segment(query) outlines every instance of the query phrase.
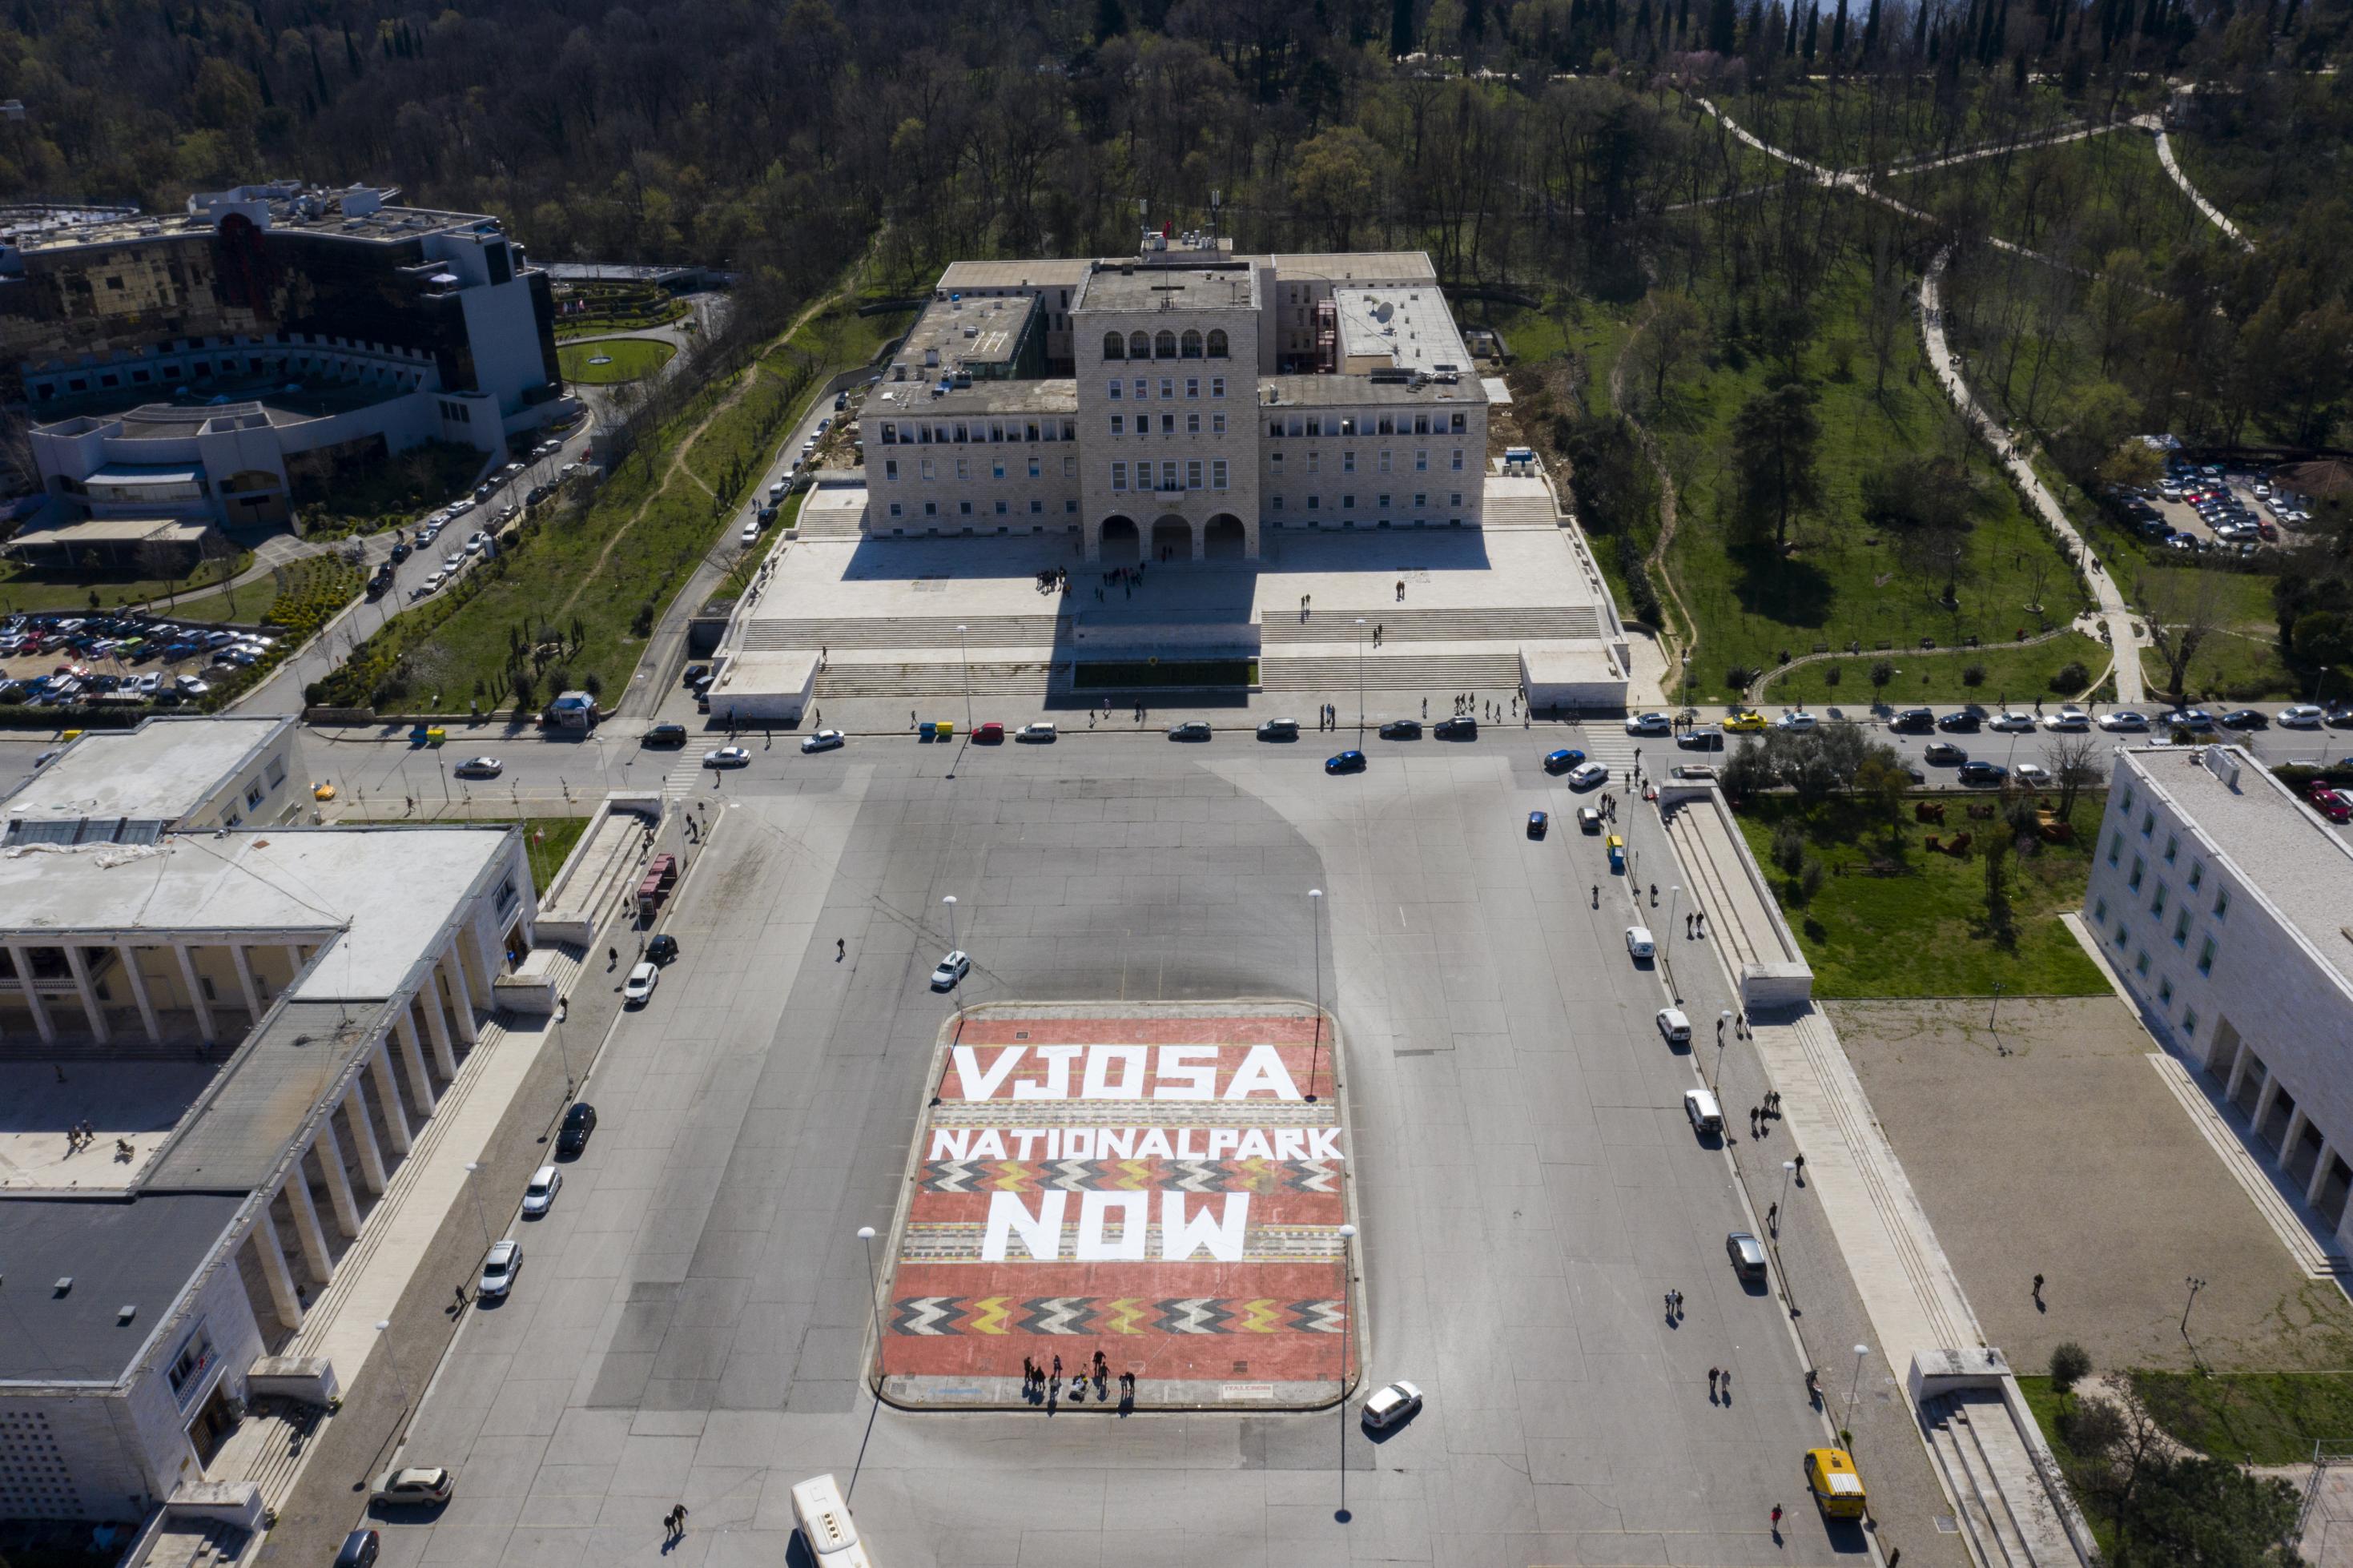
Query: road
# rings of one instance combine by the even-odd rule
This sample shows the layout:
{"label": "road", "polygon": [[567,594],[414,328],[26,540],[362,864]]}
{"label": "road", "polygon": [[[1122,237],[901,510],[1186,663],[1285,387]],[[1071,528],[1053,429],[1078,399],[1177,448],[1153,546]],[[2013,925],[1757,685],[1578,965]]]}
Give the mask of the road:
{"label": "road", "polygon": [[[529,462],[518,476],[493,476],[496,489],[488,500],[451,523],[433,543],[398,564],[393,586],[377,601],[357,600],[331,622],[300,651],[233,704],[230,710],[245,715],[301,711],[307,685],[330,674],[356,645],[416,602],[411,594],[454,552],[462,555],[467,536],[487,525],[487,519],[511,501],[518,504],[532,487],[554,478],[564,464],[584,458],[593,426],[585,421],[564,439],[556,455]],[[404,529],[365,536],[362,542],[369,573],[388,558],[396,541],[413,538],[413,530]],[[465,569],[470,570],[479,558],[469,558]]]}
{"label": "road", "polygon": [[[521,1232],[530,1260],[512,1300],[470,1314],[424,1400],[405,1459],[455,1468],[458,1499],[438,1514],[383,1518],[385,1566],[789,1561],[787,1487],[812,1473],[838,1474],[878,1562],[906,1563],[1725,1561],[1826,1563],[1866,1550],[1859,1530],[1830,1531],[1805,1504],[1797,1467],[1826,1432],[1802,1376],[1816,1360],[1843,1397],[1862,1316],[1806,1192],[1784,1210],[1802,1318],[1732,1278],[1723,1241],[1765,1205],[1735,1174],[1778,1182],[1778,1145],[1696,1139],[1679,1110],[1702,1065],[1662,1042],[1651,1020],[1674,984],[1704,1019],[1727,994],[1700,942],[1664,970],[1631,964],[1621,939],[1637,900],[1583,835],[1527,838],[1526,810],[1566,802],[1521,734],[1391,747],[1364,776],[1326,778],[1319,745],[1176,744],[1134,736],[986,751],[893,742],[812,757],[783,752],[707,793],[710,830],[666,924],[684,951],[647,1008],[621,1015],[583,1092],[601,1119],[553,1215]],[[1422,1416],[1376,1447],[1342,1413],[1297,1416],[907,1414],[876,1409],[859,1380],[871,1314],[860,1225],[889,1230],[936,1033],[955,1000],[1322,995],[1350,1043],[1369,1385],[1406,1375],[1430,1396]],[[1873,1361],[1854,1389],[1885,1541],[1923,1564],[1962,1563],[1889,1369]],[[325,1541],[361,1512],[347,1477],[315,1467],[280,1529]],[[949,892],[976,971],[957,999],[929,991]],[[1657,822],[1629,813],[1639,872],[1666,863]],[[686,1540],[665,1551],[657,1518],[681,1499],[692,1512]],[[1704,1065],[1750,1095],[1742,1046]],[[1710,1396],[1709,1367],[1731,1370],[1730,1400]],[[1307,889],[1327,889],[1319,945]],[[1670,1288],[1687,1297],[1679,1323],[1661,1310]]]}

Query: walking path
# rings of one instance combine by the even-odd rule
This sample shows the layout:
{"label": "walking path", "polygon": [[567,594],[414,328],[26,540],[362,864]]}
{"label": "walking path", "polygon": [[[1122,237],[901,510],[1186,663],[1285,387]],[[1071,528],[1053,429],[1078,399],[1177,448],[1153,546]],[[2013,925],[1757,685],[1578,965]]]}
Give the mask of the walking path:
{"label": "walking path", "polygon": [[1932,261],[1920,284],[1920,317],[1926,350],[1931,368],[1965,420],[1993,447],[2004,469],[2041,518],[2084,567],[2116,662],[2116,701],[2128,706],[2141,702],[2145,693],[2136,620],[2117,587],[2039,476],[2026,452],[2011,444],[2000,424],[1978,405],[1966,384],[1945,333],[1940,294],[1941,277],[1950,253],[1947,247]]}
{"label": "walking path", "polygon": [[2168,133],[2156,115],[2146,115],[2134,121],[2136,125],[2153,132],[2159,159],[2167,173],[2203,215],[2245,251],[2252,254],[2256,247],[2240,229],[2194,186],[2175,158]]}
{"label": "walking path", "polygon": [[[1612,362],[1609,376],[1610,404],[1630,425],[1661,485],[1658,532],[1645,563],[1655,567],[1679,619],[1678,627],[1660,626],[1654,634],[1671,671],[1688,677],[1699,646],[1698,624],[1682,595],[1666,559],[1678,522],[1678,496],[1673,478],[1651,432],[1629,411],[1623,395],[1624,370],[1633,341],[1651,321],[1647,313],[1635,328]],[[1672,681],[1663,674],[1660,682],[1662,700],[1682,681]]]}

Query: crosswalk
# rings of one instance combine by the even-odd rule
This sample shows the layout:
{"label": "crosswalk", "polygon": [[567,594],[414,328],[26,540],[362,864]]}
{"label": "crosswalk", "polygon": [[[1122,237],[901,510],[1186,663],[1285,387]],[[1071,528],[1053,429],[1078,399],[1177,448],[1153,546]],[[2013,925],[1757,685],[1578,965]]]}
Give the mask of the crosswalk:
{"label": "crosswalk", "polygon": [[673,765],[664,775],[662,792],[665,798],[681,798],[690,795],[701,786],[704,771],[699,760],[682,761]]}

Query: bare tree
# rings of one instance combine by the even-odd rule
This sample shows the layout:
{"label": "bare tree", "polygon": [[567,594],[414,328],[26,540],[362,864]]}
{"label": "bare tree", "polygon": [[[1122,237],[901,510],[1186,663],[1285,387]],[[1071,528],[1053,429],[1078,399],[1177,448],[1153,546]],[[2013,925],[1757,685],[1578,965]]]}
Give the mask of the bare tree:
{"label": "bare tree", "polygon": [[2059,788],[2058,814],[2063,820],[2070,818],[2079,795],[2087,790],[2095,790],[2105,784],[2105,774],[2100,761],[2101,744],[2092,734],[2062,732],[2054,736],[2046,750],[2046,757]]}
{"label": "bare tree", "polygon": [[2223,617],[2222,596],[2217,574],[2208,571],[2171,572],[2160,577],[2144,577],[2136,583],[2136,596],[2167,673],[2168,694],[2178,700],[2186,698],[2186,671],[2204,642],[2221,628]]}

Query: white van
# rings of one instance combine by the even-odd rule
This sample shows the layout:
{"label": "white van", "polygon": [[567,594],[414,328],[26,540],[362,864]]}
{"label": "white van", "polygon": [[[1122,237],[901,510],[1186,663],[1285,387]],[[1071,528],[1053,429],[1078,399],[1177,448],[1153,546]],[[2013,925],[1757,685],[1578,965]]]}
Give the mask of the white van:
{"label": "white van", "polygon": [[1703,1135],[1720,1134],[1724,1129],[1719,1105],[1713,1092],[1705,1089],[1686,1090],[1683,1099],[1686,1114],[1695,1131]]}
{"label": "white van", "polygon": [[1688,1045],[1692,1037],[1692,1028],[1687,1016],[1679,1009],[1671,1007],[1660,1010],[1656,1016],[1657,1027],[1664,1038],[1672,1045]]}
{"label": "white van", "polygon": [[871,1568],[871,1561],[860,1546],[852,1519],[831,1473],[802,1481],[791,1489],[791,1501],[797,1528],[819,1568]]}
{"label": "white van", "polygon": [[767,490],[767,499],[771,504],[780,503],[788,492],[789,483],[788,479],[780,479],[771,483]]}

